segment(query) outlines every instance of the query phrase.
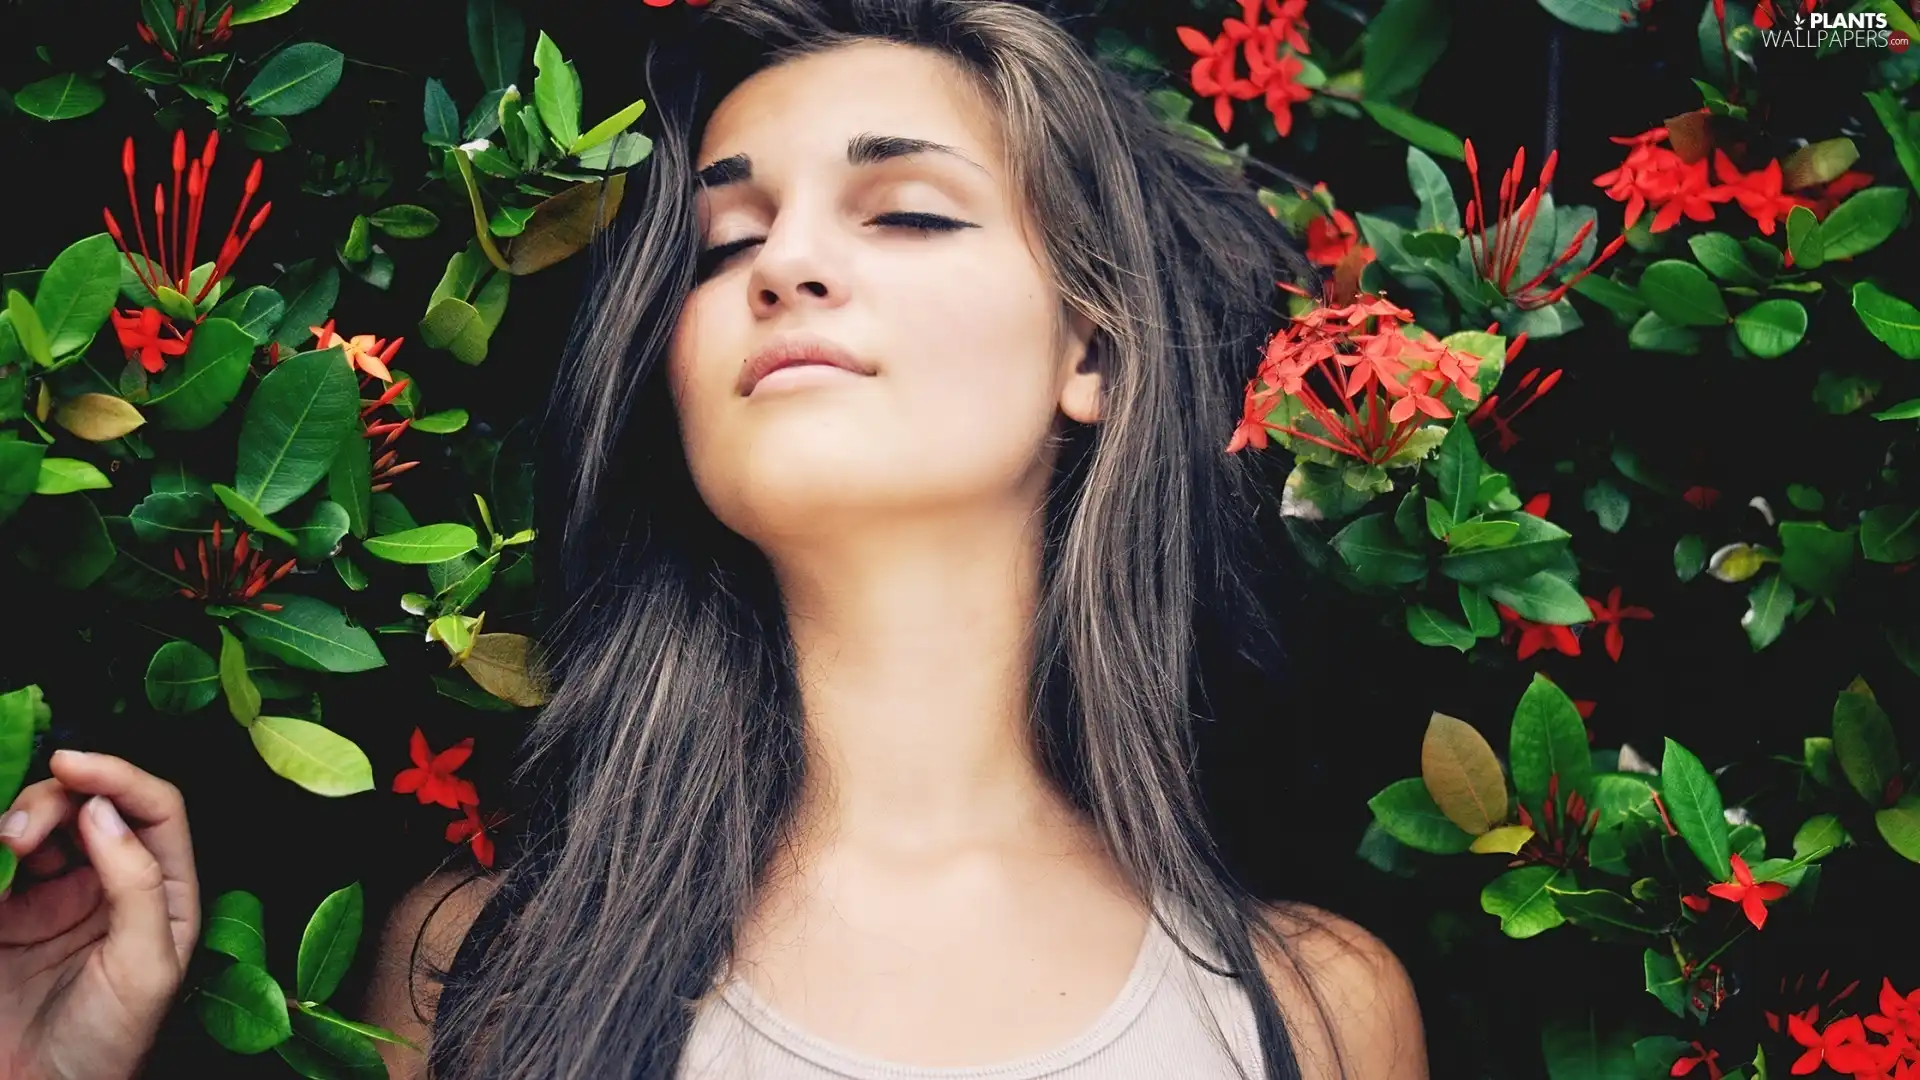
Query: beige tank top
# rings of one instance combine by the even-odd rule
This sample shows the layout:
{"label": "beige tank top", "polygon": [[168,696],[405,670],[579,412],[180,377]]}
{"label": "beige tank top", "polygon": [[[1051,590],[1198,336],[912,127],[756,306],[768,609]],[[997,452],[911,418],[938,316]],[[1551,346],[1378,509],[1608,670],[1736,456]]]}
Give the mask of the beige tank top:
{"label": "beige tank top", "polygon": [[[676,1080],[1043,1080],[1232,1080],[1262,1077],[1252,1005],[1235,981],[1199,966],[1156,919],[1150,921],[1136,960],[1118,995],[1089,1027],[1061,1046],[1023,1058],[991,1064],[949,1067],[902,1064],[854,1053],[806,1032],[779,1014],[742,980],[728,977],[700,1003]],[[1187,947],[1221,968],[1217,951],[1202,943],[1191,919],[1168,919]],[[1163,916],[1177,908],[1158,903]]]}

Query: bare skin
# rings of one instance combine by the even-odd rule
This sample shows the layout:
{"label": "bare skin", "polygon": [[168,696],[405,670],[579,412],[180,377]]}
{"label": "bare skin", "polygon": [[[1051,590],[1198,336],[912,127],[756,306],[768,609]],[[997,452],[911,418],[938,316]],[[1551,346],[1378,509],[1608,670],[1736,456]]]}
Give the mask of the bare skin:
{"label": "bare skin", "polygon": [[[1138,953],[1148,916],[1094,830],[1046,781],[1025,726],[1026,660],[1038,595],[1041,507],[1053,466],[1051,436],[1063,419],[1099,423],[1101,386],[1090,320],[1069,314],[1031,239],[1039,232],[1015,193],[993,115],[948,59],[906,46],[864,42],[761,71],[719,105],[698,152],[701,167],[746,154],[753,177],[700,193],[704,247],[749,240],[690,295],[669,350],[669,378],[696,486],[716,516],[766,553],[778,579],[795,642],[810,767],[790,843],[741,929],[736,971],[764,1000],[809,1031],[859,1053],[921,1065],[979,1064],[1024,1056],[1071,1040],[1114,1000]],[[1310,1078],[1336,1078],[1335,1044],[1350,1078],[1425,1080],[1419,1011],[1403,969],[1376,939],[1325,912],[1274,910],[1313,981],[1276,956],[1267,968]],[[441,875],[411,891],[387,923],[361,1016],[425,1044],[437,992],[426,971],[446,967],[491,884],[462,881]],[[870,374],[816,371],[740,393],[741,362],[772,339],[795,332],[827,337],[871,367]],[[851,164],[848,143],[865,134],[921,139],[950,148]],[[382,1045],[393,1076],[423,1075],[419,1054]],[[957,226],[932,230],[887,223],[896,214],[935,215]],[[69,1080],[129,1076],[129,1072],[45,1073]],[[0,988],[0,1018],[26,1011]],[[128,1062],[145,1049],[127,1025]],[[137,939],[156,952],[152,919]],[[134,996],[151,1013],[166,996]]]}

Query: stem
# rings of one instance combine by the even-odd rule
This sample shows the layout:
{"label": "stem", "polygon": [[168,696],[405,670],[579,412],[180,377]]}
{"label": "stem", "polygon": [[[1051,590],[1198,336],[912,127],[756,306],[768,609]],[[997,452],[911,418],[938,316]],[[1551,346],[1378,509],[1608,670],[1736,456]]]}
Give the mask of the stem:
{"label": "stem", "polygon": [[511,273],[511,267],[494,244],[486,220],[481,194],[466,151],[457,147],[452,151],[468,192],[478,241],[489,261],[500,271]]}

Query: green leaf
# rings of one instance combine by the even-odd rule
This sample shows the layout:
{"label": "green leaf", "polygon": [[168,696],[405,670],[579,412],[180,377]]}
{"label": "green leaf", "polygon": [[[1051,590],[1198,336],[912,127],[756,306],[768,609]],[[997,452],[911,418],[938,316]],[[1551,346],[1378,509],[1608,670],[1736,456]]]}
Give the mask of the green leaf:
{"label": "green leaf", "polygon": [[286,1063],[303,1076],[317,1080],[386,1080],[389,1074],[376,1045],[357,1025],[345,1020],[323,1006],[302,1003],[291,1015],[293,1037],[274,1048]]}
{"label": "green leaf", "polygon": [[1683,582],[1691,581],[1705,567],[1706,557],[1703,538],[1698,534],[1689,533],[1682,536],[1676,543],[1674,550],[1674,562],[1676,577]]}
{"label": "green leaf", "polygon": [[424,130],[422,138],[428,145],[449,148],[460,144],[460,120],[457,107],[439,79],[429,78],[425,82],[423,109]]}
{"label": "green leaf", "polygon": [[216,897],[207,915],[206,927],[201,939],[201,947],[230,957],[242,963],[264,968],[267,962],[262,903],[256,895],[243,890],[234,890],[223,893]]}
{"label": "green leaf", "polygon": [[1465,161],[1464,145],[1459,137],[1446,129],[1416,116],[1402,109],[1378,101],[1366,100],[1360,103],[1362,108],[1383,128],[1419,148],[1460,161]]}
{"label": "green leaf", "polygon": [[246,116],[232,120],[232,128],[239,133],[244,145],[258,153],[271,153],[280,151],[291,145],[291,137],[284,123],[276,117]]}
{"label": "green leaf", "polygon": [[1342,529],[1330,541],[1359,580],[1372,584],[1393,585],[1419,581],[1426,574],[1426,559],[1421,553],[1405,546],[1399,538],[1388,515],[1376,512],[1357,519]]}
{"label": "green leaf", "polygon": [[1777,358],[1797,346],[1806,332],[1808,320],[1806,309],[1797,300],[1769,298],[1740,313],[1734,320],[1736,333],[1742,345],[1756,357],[1767,359]]}
{"label": "green leaf", "polygon": [[255,647],[293,666],[315,671],[356,672],[385,666],[386,661],[365,629],[348,622],[342,611],[318,599],[299,595],[262,593],[256,601],[283,605],[280,611],[270,612],[247,608],[237,609],[232,616]]}
{"label": "green leaf", "polygon": [[279,283],[279,290],[285,298],[285,313],[273,337],[283,351],[300,346],[313,336],[311,327],[323,324],[336,301],[339,285],[339,271],[331,261],[322,264],[310,259],[289,267]]}
{"label": "green leaf", "polygon": [[102,231],[68,246],[47,266],[37,286],[33,309],[48,340],[49,353],[56,358],[85,349],[110,314],[119,288],[121,256],[110,235]]}
{"label": "green leaf", "polygon": [[[1589,1014],[1583,1023],[1553,1023],[1543,1027],[1541,1044],[1549,1080],[1638,1080],[1631,1033],[1617,1030],[1601,1031],[1593,1014]],[[1568,893],[1560,895],[1584,895]]]}
{"label": "green leaf", "polygon": [[490,332],[479,312],[473,305],[457,297],[449,296],[435,302],[419,326],[423,342],[431,348],[446,349],[463,363],[477,364],[485,359]]}
{"label": "green leaf", "polygon": [[1549,887],[1549,891],[1557,907],[1570,923],[1605,934],[1614,931],[1644,934],[1656,934],[1670,921],[1651,914],[1620,894],[1606,889],[1579,890]]}
{"label": "green leaf", "polygon": [[1850,138],[1840,137],[1812,143],[1801,147],[1782,159],[1783,187],[1791,192],[1810,186],[1827,183],[1845,173],[1859,158],[1859,150]]}
{"label": "green leaf", "polygon": [[1445,535],[1450,551],[1454,554],[1500,548],[1511,543],[1517,536],[1521,528],[1520,522],[1506,519],[1489,519],[1482,516],[1455,524]]}
{"label": "green leaf", "polygon": [[33,489],[35,494],[51,496],[73,493],[86,490],[109,489],[112,485],[110,479],[95,466],[80,459],[56,457],[49,458],[43,457],[40,462],[38,475]]}
{"label": "green leaf", "polygon": [[1818,814],[1806,820],[1796,832],[1793,841],[1793,848],[1796,858],[1804,858],[1823,851],[1835,850],[1847,841],[1846,833],[1837,816],[1832,814]]}
{"label": "green leaf", "polygon": [[208,317],[196,328],[182,363],[172,365],[150,383],[147,411],[161,427],[170,430],[197,430],[208,426],[226,410],[245,381],[256,338],[239,324],[226,318]]}
{"label": "green leaf", "polygon": [[1566,883],[1569,879],[1553,866],[1533,865],[1509,870],[1487,884],[1480,895],[1482,910],[1499,918],[1502,932],[1515,939],[1529,938],[1560,925],[1565,921],[1548,890],[1549,883]]}
{"label": "green leaf", "polygon": [[1796,206],[1790,209],[1786,219],[1787,248],[1793,259],[1795,268],[1804,271],[1818,268],[1824,261],[1824,247],[1819,222],[1811,210],[1803,206]]}
{"label": "green leaf", "polygon": [[417,523],[400,500],[389,492],[374,493],[370,501],[371,509],[370,528],[373,535],[387,535],[418,527]]}
{"label": "green leaf", "polygon": [[1728,284],[1756,287],[1765,286],[1767,279],[1753,268],[1740,242],[1728,234],[1717,232],[1707,232],[1688,238],[1689,248],[1702,267],[1715,277]]}
{"label": "green leaf", "polygon": [[145,696],[156,711],[173,715],[184,715],[206,707],[218,693],[219,676],[212,657],[203,650],[186,641],[170,641],[161,646],[151,658],[145,676]]}
{"label": "green leaf", "polygon": [[467,7],[467,33],[470,50],[483,83],[492,91],[519,82],[524,46],[524,22],[518,10],[507,0],[469,0]]}
{"label": "green leaf", "polygon": [[15,440],[0,440],[0,521],[4,521],[16,512],[37,487],[40,467],[47,447],[39,443]]}
{"label": "green leaf", "polygon": [[323,1003],[332,995],[351,963],[361,935],[364,916],[364,897],[360,883],[356,882],[331,894],[322,901],[304,930],[297,956],[296,995],[302,1001]]}
{"label": "green leaf", "polygon": [[1455,550],[1442,557],[1439,564],[1442,573],[1451,579],[1467,584],[1520,581],[1557,563],[1568,549],[1571,534],[1550,522],[1526,513],[1514,513],[1510,519],[1498,519],[1516,525],[1515,531],[1505,542],[1494,546],[1463,551]]}
{"label": "green leaf", "polygon": [[1562,21],[1579,29],[1601,33],[1616,33],[1634,26],[1635,6],[1632,0],[1539,0],[1540,6]]}
{"label": "green leaf", "polygon": [[335,48],[316,42],[303,42],[289,46],[275,55],[264,64],[244,91],[242,100],[258,116],[284,116],[301,114],[319,105],[338,84],[344,68],[344,56]]}
{"label": "green leaf", "polygon": [[1728,322],[1728,312],[1719,290],[1697,265],[1683,260],[1665,259],[1649,265],[1643,273],[1638,286],[1639,293],[1653,311],[1668,323],[1680,326],[1712,326]]}
{"label": "green leaf", "polygon": [[283,508],[308,491],[328,470],[341,439],[358,425],[359,388],[339,346],[288,357],[263,378],[252,396],[241,428],[235,490],[268,515]]}
{"label": "green leaf", "polygon": [[534,59],[537,72],[534,87],[534,101],[541,123],[559,148],[570,148],[579,140],[580,94],[576,77],[553,41],[541,30],[535,44]]}
{"label": "green leaf", "polygon": [[1920,557],[1920,509],[1905,505],[1885,505],[1868,510],[1861,518],[1860,541],[1863,554],[1870,561],[1884,563],[1901,563]]}
{"label": "green leaf", "polygon": [[438,227],[439,219],[432,211],[425,207],[412,204],[397,204],[377,210],[369,219],[373,226],[393,237],[407,239],[424,237],[432,234]]}
{"label": "green leaf", "polygon": [[372,504],[371,479],[371,451],[366,438],[358,429],[350,428],[343,434],[341,443],[330,466],[327,485],[328,498],[346,512],[349,532],[357,538],[366,538],[370,527]]}
{"label": "green leaf", "polygon": [[1852,565],[1855,550],[1854,529],[1835,531],[1819,521],[1783,521],[1777,526],[1782,546],[1781,571],[1789,582],[1799,590],[1817,596],[1829,597],[1837,593]]}
{"label": "green leaf", "polygon": [[1627,521],[1631,507],[1631,502],[1628,494],[1609,479],[1602,477],[1586,489],[1583,495],[1583,507],[1594,514],[1601,528],[1608,533],[1618,533]]}
{"label": "green leaf", "polygon": [[274,773],[315,794],[337,797],[374,789],[370,763],[357,745],[329,729],[303,719],[275,716],[259,716],[248,729],[256,750]]}
{"label": "green leaf", "polygon": [[[272,338],[274,328],[279,324],[286,312],[286,303],[277,291],[264,286],[253,286],[223,300],[210,313],[210,319],[232,320],[258,345],[266,345]],[[197,343],[199,330],[195,330]]]}
{"label": "green leaf", "polygon": [[1480,482],[1484,472],[1484,464],[1468,424],[1462,418],[1451,424],[1431,466],[1440,495],[1440,499],[1453,521],[1463,520],[1472,516],[1476,507]]}
{"label": "green leaf", "polygon": [[262,695],[249,674],[246,655],[241,642],[223,625],[220,629],[222,641],[218,672],[219,684],[226,697],[230,714],[242,727],[249,727],[260,714]]}
{"label": "green leaf", "polygon": [[255,505],[225,485],[213,484],[212,489],[217,499],[243,523],[254,529],[291,545],[296,542],[293,534],[275,523]]}
{"label": "green leaf", "polygon": [[1593,614],[1576,587],[1551,570],[1541,570],[1517,582],[1497,582],[1485,584],[1484,591],[1491,600],[1504,604],[1523,617],[1533,621],[1553,625],[1574,625],[1590,621]]}
{"label": "green leaf", "polygon": [[314,504],[307,523],[293,530],[295,553],[302,562],[313,562],[330,557],[340,540],[349,530],[350,522],[348,510],[327,499]]}
{"label": "green leaf", "polygon": [[1410,97],[1446,48],[1451,21],[1445,5],[1432,0],[1389,0],[1367,24],[1362,38],[1363,50],[1362,78],[1366,99],[1374,101],[1402,101]]}
{"label": "green leaf", "polygon": [[1920,134],[1914,131],[1909,114],[1900,104],[1893,90],[1877,90],[1865,94],[1876,116],[1889,136],[1897,159],[1915,191],[1920,193]]}
{"label": "green leaf", "polygon": [[386,535],[366,538],[364,545],[370,555],[392,562],[410,564],[425,564],[445,561],[473,549],[477,543],[477,536],[470,526],[449,523],[424,526]]}
{"label": "green leaf", "polygon": [[105,103],[105,91],[97,82],[74,73],[67,73],[46,78],[24,86],[13,95],[13,103],[20,111],[43,121],[57,121],[82,117],[99,109]]}
{"label": "green leaf", "polygon": [[1410,635],[1421,644],[1431,646],[1451,646],[1465,653],[1477,640],[1472,630],[1446,615],[1424,605],[1412,604],[1406,610],[1406,620]]}
{"label": "green leaf", "polygon": [[15,555],[27,569],[63,587],[76,590],[87,588],[102,576],[116,559],[116,548],[96,505],[84,495],[79,497],[37,500],[22,512],[14,539]]}
{"label": "green leaf", "polygon": [[1776,640],[1784,628],[1786,618],[1795,601],[1793,588],[1786,580],[1784,574],[1772,574],[1763,578],[1753,586],[1748,595],[1749,609],[1741,618],[1741,625],[1746,632],[1753,650],[1760,651]]}
{"label": "green leaf", "polygon": [[1674,1015],[1684,1017],[1687,1013],[1687,978],[1682,974],[1676,961],[1671,957],[1649,948],[1643,952],[1643,965],[1646,990],[1655,997]]}
{"label": "green leaf", "polygon": [[[1871,402],[1881,389],[1881,380],[1857,375],[1841,376],[1830,370],[1823,370],[1818,374],[1812,397],[1826,412],[1836,415],[1845,415],[1859,410]],[[1880,414],[1875,414],[1877,418],[1886,419]]]}
{"label": "green leaf", "polygon": [[50,340],[31,302],[17,290],[8,289],[6,299],[6,305],[11,327],[22,351],[39,366],[50,366],[53,359]]}
{"label": "green leaf", "polygon": [[1559,796],[1563,801],[1575,791],[1590,799],[1593,788],[1592,762],[1585,726],[1567,693],[1545,676],[1535,673],[1514,712],[1509,741],[1509,767],[1517,795],[1523,804],[1538,810],[1546,800],[1550,781],[1557,775]]}
{"label": "green leaf", "polygon": [[642,115],[646,107],[645,99],[635,101],[618,112],[603,120],[578,138],[567,148],[571,155],[580,155],[611,140],[625,131]]}
{"label": "green leaf", "polygon": [[1870,333],[1903,359],[1920,360],[1920,309],[1881,290],[1868,281],[1859,281],[1852,288],[1851,299],[1853,308]]}
{"label": "green leaf", "polygon": [[1834,752],[1849,783],[1864,800],[1875,807],[1884,805],[1894,780],[1900,776],[1901,757],[1896,736],[1889,719],[1864,680],[1858,679],[1837,695],[1832,715]]}
{"label": "green leaf", "polygon": [[1463,583],[1458,586],[1458,598],[1469,625],[1476,638],[1487,638],[1497,636],[1500,631],[1498,616],[1491,602],[1477,589]]}
{"label": "green leaf", "polygon": [[467,410],[458,408],[440,411],[415,418],[410,430],[433,434],[451,434],[459,431],[465,427],[469,418]]}
{"label": "green leaf", "polygon": [[1450,820],[1434,802],[1423,781],[1417,777],[1395,781],[1367,802],[1377,822],[1396,840],[1418,850],[1439,854],[1465,853],[1474,838]]}
{"label": "green leaf", "polygon": [[236,963],[214,975],[199,987],[194,995],[201,1021],[208,1032],[221,1046],[236,1053],[253,1054],[269,1049],[292,1036],[285,993],[264,969],[251,963]]}
{"label": "green leaf", "polygon": [[1855,193],[1830,212],[1820,224],[1818,233],[1823,262],[1849,258],[1873,249],[1891,237],[1905,215],[1907,193],[1905,189],[1877,185]]}
{"label": "green leaf", "polygon": [[228,25],[237,26],[259,22],[287,13],[297,6],[299,0],[238,0],[233,6],[234,13]]}
{"label": "green leaf", "polygon": [[1640,316],[1629,331],[1628,342],[1632,348],[1648,351],[1665,352],[1680,355],[1692,355],[1698,352],[1700,341],[1699,332],[1689,327],[1674,324],[1661,317],[1657,312],[1649,310]]}
{"label": "green leaf", "polygon": [[1920,863],[1920,794],[1910,793],[1902,796],[1894,806],[1882,808],[1875,813],[1876,827],[1885,841],[1896,853],[1913,862]]}
{"label": "green leaf", "polygon": [[1671,738],[1666,738],[1663,756],[1660,787],[1675,828],[1714,881],[1731,881],[1730,853],[1731,849],[1721,796],[1712,778],[1698,758]]}

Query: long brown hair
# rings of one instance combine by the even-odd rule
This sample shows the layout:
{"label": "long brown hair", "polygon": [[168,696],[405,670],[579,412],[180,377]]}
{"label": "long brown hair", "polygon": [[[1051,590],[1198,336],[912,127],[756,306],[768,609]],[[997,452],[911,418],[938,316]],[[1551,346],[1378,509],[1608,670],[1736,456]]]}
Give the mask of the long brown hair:
{"label": "long brown hair", "polygon": [[1222,451],[1265,340],[1278,321],[1276,281],[1312,274],[1243,178],[1160,121],[1137,86],[1096,60],[1054,17],[1011,0],[714,0],[689,40],[650,50],[647,79],[656,150],[630,179],[622,220],[594,250],[595,281],[583,306],[540,434],[541,582],[555,617],[543,636],[558,690],[531,730],[521,776],[540,790],[521,856],[506,872],[440,999],[430,1060],[436,1075],[457,1078],[671,1077],[686,1041],[695,1003],[717,978],[791,815],[805,766],[792,645],[766,559],[703,506],[689,475],[663,376],[665,347],[693,282],[696,248],[694,155],[714,104],[755,69],[864,38],[925,47],[960,61],[1002,122],[1013,179],[1041,226],[1040,246],[1067,304],[1093,319],[1104,394],[1099,424],[1069,424],[1047,501],[1042,585],[1029,715],[1050,779],[1091,819],[1140,893],[1182,903],[1253,1002],[1268,1080],[1299,1077],[1288,1031],[1258,960],[1257,938],[1282,955],[1287,947],[1214,850],[1194,779],[1196,702],[1205,697],[1197,619],[1239,635],[1207,647],[1241,651],[1275,641],[1254,582],[1258,465]]}

